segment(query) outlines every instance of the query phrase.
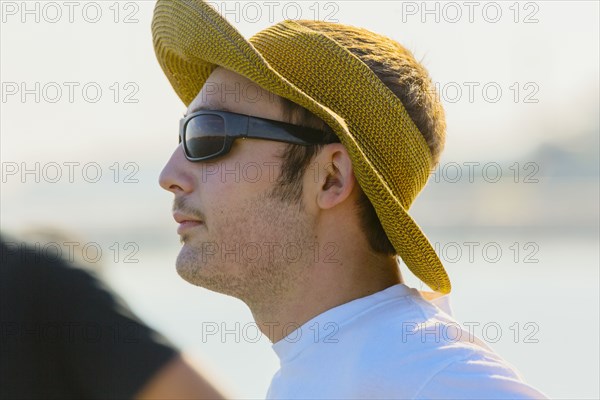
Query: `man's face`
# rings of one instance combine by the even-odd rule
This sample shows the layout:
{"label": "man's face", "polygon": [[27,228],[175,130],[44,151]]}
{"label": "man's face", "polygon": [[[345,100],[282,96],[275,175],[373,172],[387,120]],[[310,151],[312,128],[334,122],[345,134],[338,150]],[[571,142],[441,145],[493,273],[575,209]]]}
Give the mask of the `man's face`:
{"label": "man's face", "polygon": [[[286,145],[279,142],[254,139],[237,139],[228,154],[206,162],[190,162],[185,158],[182,146],[178,146],[160,175],[160,185],[175,195],[174,211],[178,218],[200,221],[180,224],[178,232],[183,245],[176,262],[178,274],[190,283],[240,298],[247,302],[258,302],[262,296],[275,296],[286,289],[291,281],[298,278],[303,268],[310,265],[311,254],[303,249],[310,241],[314,222],[301,205],[284,203],[271,194],[280,172],[282,152]],[[264,118],[283,121],[280,99],[243,77],[227,70],[219,68],[214,71],[201,91],[188,108],[188,114],[203,109],[227,111]]]}

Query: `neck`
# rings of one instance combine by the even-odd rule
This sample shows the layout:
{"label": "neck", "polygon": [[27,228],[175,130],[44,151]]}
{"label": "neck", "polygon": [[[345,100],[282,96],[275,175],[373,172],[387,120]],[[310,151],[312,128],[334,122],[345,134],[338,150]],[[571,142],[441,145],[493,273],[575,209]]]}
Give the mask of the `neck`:
{"label": "neck", "polygon": [[284,293],[258,302],[247,302],[258,325],[262,332],[274,343],[288,335],[314,317],[330,309],[358,298],[364,297],[380,291],[399,283],[403,283],[395,258],[386,256],[375,256],[371,253],[360,255],[355,252],[346,252],[344,257],[336,257],[307,266],[299,280],[295,279]]}

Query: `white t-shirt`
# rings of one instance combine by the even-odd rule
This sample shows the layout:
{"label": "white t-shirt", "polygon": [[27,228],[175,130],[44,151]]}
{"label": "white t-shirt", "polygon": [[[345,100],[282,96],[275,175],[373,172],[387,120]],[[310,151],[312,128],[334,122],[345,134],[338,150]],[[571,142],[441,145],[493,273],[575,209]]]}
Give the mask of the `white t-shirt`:
{"label": "white t-shirt", "polygon": [[523,382],[517,371],[482,342],[460,326],[451,316],[447,295],[428,301],[418,291],[403,284],[397,284],[375,294],[357,299],[329,310],[315,317],[272,346],[280,360],[280,370],[274,375],[267,395],[268,399],[313,399],[324,398],[347,399],[365,398],[384,399],[532,399],[547,398],[544,394]]}

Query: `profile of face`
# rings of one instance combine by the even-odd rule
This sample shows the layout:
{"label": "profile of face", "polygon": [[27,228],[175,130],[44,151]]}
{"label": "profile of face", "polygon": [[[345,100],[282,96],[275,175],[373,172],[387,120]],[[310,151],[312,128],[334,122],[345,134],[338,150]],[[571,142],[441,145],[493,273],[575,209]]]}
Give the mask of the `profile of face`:
{"label": "profile of face", "polygon": [[[236,139],[230,152],[218,158],[203,162],[191,162],[186,159],[181,143],[175,150],[161,173],[159,180],[161,187],[174,194],[174,214],[178,220],[193,221],[180,223],[178,231],[182,245],[176,264],[178,274],[188,282],[218,292],[234,296],[248,302],[259,302],[263,296],[275,296],[286,291],[290,283],[302,276],[302,271],[310,266],[313,254],[307,250],[313,238],[314,216],[300,203],[286,203],[273,194],[282,161],[281,155],[286,145],[280,142],[256,139]],[[188,114],[202,109],[231,112],[275,120],[284,121],[281,98],[266,91],[244,77],[223,68],[217,68],[187,110]]]}

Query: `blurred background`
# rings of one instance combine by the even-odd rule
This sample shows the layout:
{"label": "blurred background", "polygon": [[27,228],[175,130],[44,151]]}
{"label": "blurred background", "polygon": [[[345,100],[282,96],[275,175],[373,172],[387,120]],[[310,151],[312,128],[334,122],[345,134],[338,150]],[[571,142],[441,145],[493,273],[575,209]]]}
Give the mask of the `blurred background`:
{"label": "blurred background", "polygon": [[[452,305],[456,317],[515,366],[530,383],[554,398],[599,398],[599,2],[591,1],[481,2],[328,1],[272,2],[227,2],[211,3],[247,37],[283,19],[319,19],[359,26],[394,38],[411,50],[429,71],[445,106],[448,124],[446,149],[439,167],[410,211],[436,248],[453,281]],[[77,2],[1,2],[0,79],[2,86],[0,115],[2,183],[0,216],[2,233],[32,241],[42,249],[78,259],[101,275],[142,318],[203,364],[238,398],[262,398],[279,363],[266,338],[258,336],[251,314],[243,302],[190,285],[177,276],[174,265],[180,244],[171,215],[172,195],[158,188],[158,174],[177,144],[178,122],[185,108],[170,87],[155,59],[150,30],[153,1]],[[411,286],[426,289],[404,266],[400,267]],[[58,231],[65,239],[42,240],[39,232]]]}

